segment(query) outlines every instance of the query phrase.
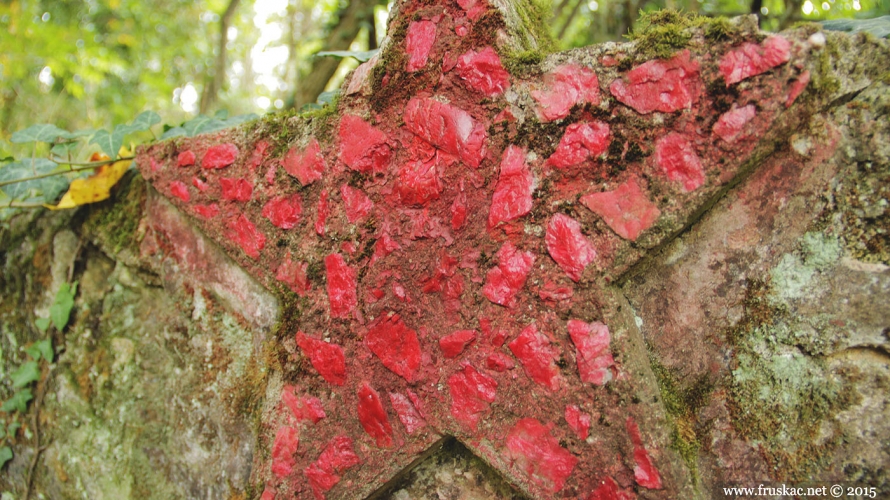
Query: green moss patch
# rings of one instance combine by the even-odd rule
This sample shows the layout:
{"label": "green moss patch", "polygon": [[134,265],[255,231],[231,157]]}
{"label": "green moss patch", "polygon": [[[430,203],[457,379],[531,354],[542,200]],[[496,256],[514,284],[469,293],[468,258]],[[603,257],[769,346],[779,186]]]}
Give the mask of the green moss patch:
{"label": "green moss patch", "polygon": [[665,9],[641,14],[636,27],[626,37],[635,42],[638,62],[655,58],[667,59],[673,56],[676,52],[685,48],[689,45],[697,31],[703,32],[706,38],[713,41],[731,40],[741,34],[742,28],[723,17],[714,18],[670,9]]}

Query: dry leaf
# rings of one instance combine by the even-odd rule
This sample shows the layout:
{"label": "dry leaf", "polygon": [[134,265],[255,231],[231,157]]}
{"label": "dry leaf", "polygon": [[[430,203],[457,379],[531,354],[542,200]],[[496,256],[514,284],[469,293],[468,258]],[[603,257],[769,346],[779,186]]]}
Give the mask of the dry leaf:
{"label": "dry leaf", "polygon": [[[107,199],[110,195],[110,190],[120,179],[129,168],[132,160],[125,160],[102,166],[96,169],[95,173],[88,178],[76,179],[72,181],[67,192],[55,206],[47,205],[45,206],[53,210],[72,208],[81,205],[98,202]],[[90,162],[110,160],[109,156],[95,152],[90,158]],[[121,148],[118,156],[123,157],[132,155],[126,148]]]}

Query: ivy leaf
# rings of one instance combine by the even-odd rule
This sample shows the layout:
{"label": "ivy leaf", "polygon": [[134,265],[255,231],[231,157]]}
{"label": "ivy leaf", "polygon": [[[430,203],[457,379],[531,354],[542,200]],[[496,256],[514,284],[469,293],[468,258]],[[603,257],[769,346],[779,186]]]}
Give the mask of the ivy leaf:
{"label": "ivy leaf", "polygon": [[89,144],[97,144],[106,155],[110,158],[116,157],[123,143],[123,139],[127,132],[125,126],[118,125],[110,134],[107,130],[98,130],[93,136]]}
{"label": "ivy leaf", "polygon": [[58,157],[65,157],[68,155],[81,145],[77,142],[74,141],[70,142],[65,142],[54,144],[50,151],[54,155]]}
{"label": "ivy leaf", "polygon": [[228,117],[228,110],[224,109],[220,109],[215,113],[214,114],[213,118],[220,120],[226,120]]}
{"label": "ivy leaf", "polygon": [[318,96],[317,101],[319,105],[325,106],[332,103],[334,99],[340,95],[340,90],[338,89],[336,90],[323,92]]}
{"label": "ivy leaf", "polygon": [[191,137],[214,130],[219,120],[203,115],[198,115],[198,116],[182,124],[182,128],[186,131],[187,136]]}
{"label": "ivy leaf", "polygon": [[25,388],[20,391],[15,392],[12,397],[0,406],[0,411],[9,413],[16,410],[23,414],[26,411],[28,402],[34,397],[29,388]]}
{"label": "ivy leaf", "polygon": [[9,461],[13,458],[13,452],[9,446],[0,447],[0,469]]}
{"label": "ivy leaf", "polygon": [[890,36],[890,16],[882,16],[871,19],[841,19],[822,21],[821,23],[826,30],[852,32],[854,33],[862,31],[868,32],[878,38],[882,38]]}
{"label": "ivy leaf", "polygon": [[131,123],[130,126],[134,131],[143,131],[148,130],[153,126],[161,122],[161,117],[153,111],[145,111],[137,115]]}
{"label": "ivy leaf", "polygon": [[[40,178],[6,185],[1,188],[11,199],[25,199],[37,197],[41,197],[45,200],[54,200],[60,192],[64,190],[69,182],[62,176]],[[57,164],[45,158],[38,158],[10,163],[0,168],[0,182],[11,181],[50,173],[58,169]]]}
{"label": "ivy leaf", "polygon": [[35,320],[35,324],[40,331],[42,332],[46,332],[51,322],[51,318],[38,318]]}
{"label": "ivy leaf", "polygon": [[85,129],[69,133],[69,139],[77,139],[83,137],[91,136],[95,134],[97,130],[95,129]]}
{"label": "ivy leaf", "polygon": [[12,134],[10,141],[14,143],[41,142],[47,142],[51,143],[60,138],[67,139],[71,138],[69,132],[52,124],[37,124]]}
{"label": "ivy leaf", "polygon": [[380,49],[373,49],[375,50],[363,51],[321,51],[316,54],[317,57],[331,57],[344,58],[351,57],[361,62],[365,62],[371,59]]}
{"label": "ivy leaf", "polygon": [[69,320],[71,310],[74,304],[74,297],[76,294],[77,282],[75,282],[69,287],[68,283],[63,283],[55,296],[55,300],[50,309],[50,317],[57,330],[61,332],[67,324]]}
{"label": "ivy leaf", "polygon": [[0,158],[0,163],[4,163],[16,161],[14,157],[8,156],[9,157],[4,157]]}
{"label": "ivy leaf", "polygon": [[12,381],[13,387],[17,389],[25,386],[39,379],[40,377],[40,372],[38,364],[36,361],[28,361],[21,366],[14,372],[10,376]]}
{"label": "ivy leaf", "polygon": [[18,430],[21,426],[21,423],[17,421],[13,421],[15,422],[10,423],[7,428],[7,437],[12,438],[14,438]]}
{"label": "ivy leaf", "polygon": [[174,127],[167,130],[161,135],[160,140],[164,140],[176,137],[187,136],[187,131],[182,127]]}
{"label": "ivy leaf", "polygon": [[33,359],[37,361],[42,357],[48,362],[52,362],[54,357],[54,353],[50,339],[44,339],[44,340],[36,342],[24,350]]}
{"label": "ivy leaf", "polygon": [[223,122],[222,120],[220,129],[233,127],[244,123],[258,119],[259,115],[252,113],[248,113],[250,114],[239,115],[226,119]]}

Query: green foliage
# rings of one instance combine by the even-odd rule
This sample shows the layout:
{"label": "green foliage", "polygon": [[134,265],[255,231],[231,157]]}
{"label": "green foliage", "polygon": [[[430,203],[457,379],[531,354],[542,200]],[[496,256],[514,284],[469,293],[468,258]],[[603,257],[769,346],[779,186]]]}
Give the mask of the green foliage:
{"label": "green foliage", "polygon": [[12,397],[0,406],[0,411],[9,413],[10,412],[17,411],[23,414],[27,409],[27,403],[33,399],[33,394],[29,388],[25,388],[14,393]]}
{"label": "green foliage", "polygon": [[48,362],[52,362],[54,358],[54,353],[50,339],[44,339],[44,340],[36,342],[29,347],[25,349],[25,352],[36,361],[38,361],[42,358]]}
{"label": "green foliage", "polygon": [[[44,202],[50,202],[67,188],[68,181],[60,176],[51,176],[3,185],[0,189],[10,198],[14,199]],[[21,179],[44,176],[58,170],[60,164],[44,158],[35,158],[9,163],[0,168],[0,183],[11,182]]]}
{"label": "green foliage", "polygon": [[77,289],[77,281],[72,284],[63,283],[57,293],[53,304],[50,309],[50,317],[54,326],[60,331],[64,329],[69,320],[70,314],[74,304],[74,299]]}
{"label": "green foliage", "polygon": [[71,139],[71,133],[52,124],[37,124],[12,134],[10,141],[14,143],[43,142],[53,143],[61,139]]}
{"label": "green foliage", "polygon": [[13,458],[13,454],[11,448],[8,446],[0,447],[0,468],[2,468],[6,463]]}
{"label": "green foliage", "polygon": [[215,116],[211,117],[203,115],[198,116],[181,124],[180,126],[169,128],[161,135],[160,140],[164,140],[176,137],[192,137],[202,134],[215,132],[224,129],[233,127],[260,118],[255,114],[245,114],[227,118],[225,112],[218,112]]}
{"label": "green foliage", "polygon": [[39,379],[40,377],[40,372],[38,364],[36,361],[28,361],[22,365],[10,375],[13,387],[17,389],[25,386]]}
{"label": "green foliage", "polygon": [[842,19],[823,21],[821,23],[826,30],[850,32],[866,32],[871,34],[878,38],[890,37],[890,16],[883,16],[872,19]]}

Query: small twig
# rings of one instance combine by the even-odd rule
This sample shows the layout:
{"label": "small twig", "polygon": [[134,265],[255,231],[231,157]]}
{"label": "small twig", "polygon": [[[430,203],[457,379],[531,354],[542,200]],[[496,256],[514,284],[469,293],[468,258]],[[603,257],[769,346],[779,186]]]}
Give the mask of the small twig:
{"label": "small twig", "polygon": [[35,451],[30,464],[26,481],[26,489],[22,500],[28,500],[30,496],[31,488],[35,469],[40,455],[48,446],[40,446],[40,437],[39,424],[38,420],[40,409],[47,385],[53,369],[50,367],[44,380],[43,383],[38,383],[37,394],[33,407],[33,412],[31,416],[32,424],[34,435]]}
{"label": "small twig", "polygon": [[73,172],[94,169],[104,165],[115,163],[112,161],[105,161],[103,162],[93,162],[96,164],[82,164],[79,166],[74,166],[68,170],[47,173],[5,181],[0,181],[0,187],[8,185],[55,176],[64,175]]}
{"label": "small twig", "polygon": [[5,204],[0,205],[0,209],[9,208],[44,208],[44,203],[26,202],[22,202],[11,200]]}
{"label": "small twig", "polygon": [[[68,165],[82,167],[87,167],[82,169],[93,168],[118,162],[119,161],[126,161],[134,159],[136,156],[129,156],[125,157],[120,157],[116,159],[103,160],[91,162],[72,162],[59,158],[50,157],[49,160],[61,165]],[[73,167],[71,171],[76,171]]]}

